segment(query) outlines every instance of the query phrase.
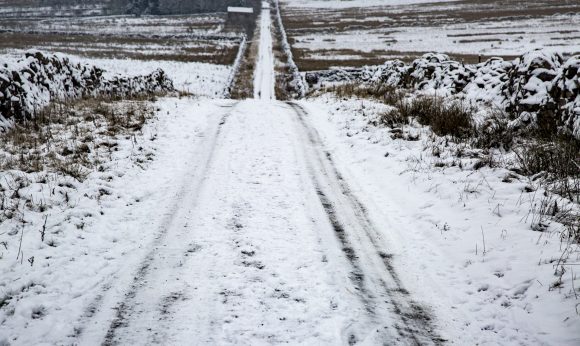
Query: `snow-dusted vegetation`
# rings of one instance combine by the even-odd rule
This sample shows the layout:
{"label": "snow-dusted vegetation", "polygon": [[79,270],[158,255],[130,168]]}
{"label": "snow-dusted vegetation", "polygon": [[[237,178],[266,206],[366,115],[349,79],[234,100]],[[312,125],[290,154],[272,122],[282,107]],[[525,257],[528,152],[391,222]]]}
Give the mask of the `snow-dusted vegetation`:
{"label": "snow-dusted vegetation", "polygon": [[505,111],[510,121],[509,126],[515,129],[525,126],[539,126],[539,123],[554,123],[560,131],[580,139],[580,56],[575,56],[565,59],[559,54],[542,51],[531,51],[512,61],[495,58],[479,64],[471,65],[452,60],[447,55],[429,53],[408,64],[399,60],[388,61],[384,65],[357,69],[337,69],[326,71],[304,73],[305,82],[314,90],[321,87],[351,83],[357,85],[371,87],[386,86],[436,94],[440,96],[456,96],[490,108]]}

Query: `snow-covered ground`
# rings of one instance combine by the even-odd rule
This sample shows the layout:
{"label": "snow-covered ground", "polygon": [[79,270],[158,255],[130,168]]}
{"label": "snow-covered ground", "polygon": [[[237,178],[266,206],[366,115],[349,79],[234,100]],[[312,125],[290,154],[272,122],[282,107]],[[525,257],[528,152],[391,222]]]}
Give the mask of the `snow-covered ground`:
{"label": "snow-covered ground", "polygon": [[[293,47],[313,50],[312,55],[317,58],[332,58],[327,54],[315,52],[321,50],[348,50],[364,52],[381,51],[392,51],[391,56],[398,54],[403,57],[407,54],[415,52],[440,52],[460,54],[479,54],[487,56],[509,56],[518,55],[531,50],[539,48],[556,52],[572,54],[580,51],[580,14],[571,15],[566,14],[540,18],[521,19],[514,21],[500,21],[496,22],[484,21],[466,24],[462,23],[439,26],[401,26],[394,29],[388,26],[384,29],[362,30],[353,30],[343,33],[317,33],[295,36],[296,43]],[[353,59],[353,57],[338,55],[344,59]],[[365,25],[363,20],[360,24]]]}
{"label": "snow-covered ground", "polygon": [[[327,344],[345,343],[349,340],[364,340],[376,344],[379,340],[401,338],[408,341],[414,335],[398,336],[395,324],[405,325],[401,318],[388,312],[392,305],[363,290],[379,288],[377,278],[365,278],[366,270],[379,270],[374,267],[363,267],[379,264],[366,259],[354,260],[344,255],[342,243],[336,238],[304,160],[314,148],[302,147],[304,138],[297,130],[297,114],[286,104],[248,100],[232,106],[225,117],[214,118],[221,123],[213,138],[215,144],[201,162],[207,165],[201,170],[192,170],[182,200],[162,227],[166,232],[150,249],[128,289],[115,283],[119,290],[109,293],[111,305],[105,304],[88,324],[79,342],[83,344],[101,340],[108,342],[144,344],[160,342],[171,344],[187,344],[194,340],[198,344],[261,344],[284,343],[309,345],[314,343]],[[374,251],[369,257],[381,260]],[[381,287],[381,294],[385,294],[386,287]]]}
{"label": "snow-covered ground", "polygon": [[181,35],[185,33],[197,35],[227,34],[222,32],[226,17],[222,14],[203,14],[201,15],[173,16],[141,16],[137,17],[126,15],[82,17],[46,17],[34,21],[24,18],[12,21],[0,22],[0,28],[24,30],[61,31],[67,32],[93,34],[137,34],[142,36],[161,35]]}
{"label": "snow-covered ground", "polygon": [[294,50],[306,69],[322,69],[326,66],[359,66],[398,58],[410,60],[427,52],[437,52],[451,54],[467,62],[476,62],[479,55],[487,57],[495,56],[514,57],[538,48],[571,56],[580,52],[580,15],[578,3],[567,2],[531,0],[522,3],[495,1],[454,1],[448,2],[426,1],[422,4],[411,1],[314,1],[308,3],[288,0],[281,2],[283,15]]}
{"label": "snow-covered ground", "polygon": [[242,33],[233,26],[225,27],[226,13],[206,13],[195,15],[155,16],[119,16],[63,17],[45,15],[41,18],[22,17],[18,18],[7,18],[0,13],[0,29],[3,33],[0,48],[0,54],[12,53],[19,54],[31,48],[58,53],[65,53],[89,58],[126,59],[157,61],[201,62],[224,65],[231,65],[242,39]]}
{"label": "snow-covered ground", "polygon": [[290,6],[301,8],[325,8],[338,9],[362,7],[385,6],[407,5],[414,4],[446,2],[458,1],[456,0],[350,0],[346,1],[340,0],[282,0],[282,2]]}
{"label": "snow-covered ground", "polygon": [[267,100],[275,98],[274,85],[275,81],[274,72],[274,58],[272,54],[272,40],[270,8],[269,4],[267,2],[263,2],[262,11],[260,18],[260,41],[257,65],[255,72],[254,85],[254,98],[258,99]]}
{"label": "snow-covered ground", "polygon": [[[310,112],[309,119],[320,132],[324,143],[345,180],[349,182],[355,194],[363,201],[394,256],[393,264],[411,293],[430,306],[440,327],[453,344],[508,345],[577,345],[580,341],[580,317],[576,310],[579,282],[573,265],[567,265],[563,286],[554,289],[556,264],[565,246],[559,237],[562,225],[552,222],[548,232],[534,232],[531,227],[535,216],[529,212],[542,200],[542,190],[525,192],[532,182],[520,177],[506,182],[509,171],[502,169],[480,169],[452,167],[434,168],[434,163],[441,159],[430,155],[428,135],[418,142],[391,138],[389,131],[369,124],[386,106],[366,101],[343,101],[325,96],[300,103]],[[573,245],[571,261],[575,261],[580,253],[577,245]]]}
{"label": "snow-covered ground", "polygon": [[41,17],[49,14],[57,17],[62,16],[77,16],[82,15],[86,16],[97,15],[101,15],[106,12],[106,8],[103,3],[95,4],[86,3],[81,5],[55,6],[43,6],[38,3],[19,4],[18,6],[14,6],[14,3],[9,1],[8,2],[2,1],[0,4],[0,16],[16,18],[25,16],[36,17]]}
{"label": "snow-covered ground", "polygon": [[[366,101],[338,100],[326,97],[286,103],[274,100],[274,77],[268,6],[261,17],[260,49],[253,100],[238,101],[202,98],[164,98],[155,102],[156,116],[139,134],[118,139],[117,149],[101,171],[91,172],[85,181],[36,182],[18,193],[40,198],[55,188],[66,189],[66,206],[25,213],[23,225],[7,222],[0,224],[0,345],[120,344],[301,345],[442,345],[580,345],[580,316],[577,311],[580,282],[569,264],[559,284],[554,273],[563,250],[557,222],[541,233],[529,229],[535,214],[528,212],[544,195],[533,183],[502,169],[459,167],[433,168],[434,157],[426,150],[428,133],[422,128],[411,129],[422,136],[418,142],[392,139],[387,129],[368,125],[386,106]],[[201,95],[220,97],[220,81],[228,79],[228,71],[204,65],[168,63],[165,67],[177,86]],[[141,73],[165,63],[101,60],[111,72]],[[578,260],[578,246],[571,244],[572,259]]]}
{"label": "snow-covered ground", "polygon": [[[163,233],[163,223],[176,209],[193,168],[201,164],[200,157],[207,155],[205,143],[220,114],[225,112],[228,102],[201,103],[190,99],[163,99],[158,102],[157,120],[147,125],[140,136],[119,141],[113,160],[107,164],[104,172],[92,172],[82,184],[71,178],[64,182],[52,182],[71,186],[67,193],[68,204],[42,213],[25,214],[26,226],[13,236],[13,223],[5,222],[0,226],[0,234],[7,247],[2,249],[0,290],[2,299],[12,297],[2,302],[0,312],[0,340],[14,345],[71,344],[81,334],[91,315],[107,302],[106,294],[122,291],[126,288],[135,268],[154,240]],[[44,188],[40,183],[20,192],[37,197],[50,193],[45,189],[52,189],[50,183]],[[34,265],[17,258],[19,238],[22,233],[22,257],[35,257]],[[136,160],[141,157],[155,157],[154,161],[144,169]],[[39,232],[43,227],[46,215],[46,241],[41,241]],[[88,344],[98,344],[96,338]]]}
{"label": "snow-covered ground", "polygon": [[[421,142],[392,141],[384,129],[369,128],[361,112],[372,112],[372,104],[362,111],[358,102],[303,101],[299,107],[273,101],[204,101],[167,99],[157,102],[159,120],[149,125],[137,142],[156,154],[146,171],[131,166],[131,141],[122,145],[112,173],[93,174],[70,199],[81,201],[74,209],[51,215],[46,227],[56,247],[42,245],[36,231],[45,222],[40,215],[31,215],[23,241],[23,253],[37,257],[34,266],[14,260],[12,249],[3,260],[3,292],[17,292],[2,310],[2,336],[12,344],[113,343],[220,344],[346,344],[350,342],[411,344],[416,339],[428,345],[442,337],[452,344],[525,344],[576,345],[580,339],[570,279],[564,277],[564,287],[552,290],[554,263],[560,251],[557,233],[532,233],[525,218],[532,195],[521,192],[528,182],[502,183],[506,171],[445,169],[441,171],[423,170]],[[114,192],[98,200],[81,198],[99,188]],[[82,231],[73,224],[84,222]]]}

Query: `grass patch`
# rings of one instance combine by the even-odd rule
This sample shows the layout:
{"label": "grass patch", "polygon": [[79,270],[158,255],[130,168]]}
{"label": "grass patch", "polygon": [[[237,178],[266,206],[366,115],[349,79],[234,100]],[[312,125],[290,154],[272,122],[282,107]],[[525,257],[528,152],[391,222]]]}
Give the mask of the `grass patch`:
{"label": "grass patch", "polygon": [[487,166],[494,167],[498,165],[503,153],[511,153],[515,160],[508,166],[518,173],[532,178],[550,191],[575,203],[580,203],[580,141],[569,135],[559,134],[554,120],[559,118],[555,115],[544,115],[543,121],[534,128],[515,129],[510,126],[510,119],[514,118],[512,114],[499,110],[492,110],[483,123],[479,124],[474,123],[476,108],[459,100],[447,100],[441,97],[431,96],[421,96],[411,99],[406,98],[407,92],[390,86],[380,85],[362,86],[351,83],[328,87],[323,91],[332,93],[339,98],[364,98],[379,101],[393,107],[380,115],[378,123],[391,128],[392,138],[402,138],[410,141],[417,138],[404,136],[401,127],[411,125],[415,122],[430,128],[435,135],[446,138],[445,143],[453,142],[455,146],[446,145],[442,148],[437,148],[436,152],[441,153],[446,150],[456,149],[451,155],[459,160],[464,157],[474,157],[474,153],[467,155],[466,152],[475,152],[479,160],[472,168],[477,169]]}
{"label": "grass patch", "polygon": [[17,124],[3,135],[0,144],[0,171],[15,170],[27,173],[44,172],[57,172],[80,181],[84,180],[88,173],[98,168],[101,163],[110,159],[110,155],[115,149],[115,136],[131,136],[135,131],[140,131],[148,119],[152,118],[154,113],[149,102],[155,98],[139,98],[128,101],[119,102],[109,98],[90,98],[66,103],[55,103],[38,112],[33,119]]}
{"label": "grass patch", "polygon": [[142,37],[134,35],[101,35],[95,34],[48,32],[42,33],[8,32],[2,34],[4,39],[0,41],[0,51],[9,51],[15,49],[28,49],[33,47],[45,50],[91,58],[104,59],[131,59],[145,61],[167,61],[211,63],[222,65],[231,65],[235,60],[239,45],[236,41],[227,41],[216,39],[200,39],[164,37],[160,38],[152,37]]}
{"label": "grass patch", "polygon": [[467,138],[473,134],[473,126],[472,121],[475,110],[472,106],[467,105],[459,101],[446,102],[439,97],[423,96],[412,100],[408,100],[400,99],[396,101],[395,109],[384,114],[381,118],[383,124],[391,127],[395,125],[399,126],[409,123],[411,119],[416,119],[422,125],[430,126],[434,133],[440,136],[451,136],[455,138]]}
{"label": "grass patch", "polygon": [[248,47],[245,51],[237,73],[232,84],[232,88],[230,93],[230,97],[237,100],[252,98],[254,97],[254,79],[255,67],[257,62],[259,46],[259,30],[256,26]]}
{"label": "grass patch", "polygon": [[478,148],[493,148],[505,150],[510,150],[514,144],[515,132],[509,128],[509,122],[507,114],[500,110],[494,110],[483,124],[473,128],[474,133],[472,134],[471,145]]}
{"label": "grass patch", "polygon": [[549,141],[536,139],[527,141],[514,148],[514,152],[516,157],[516,162],[522,174],[532,176],[536,179],[542,179],[543,183],[549,190],[574,202],[580,203],[580,141],[574,139],[570,137],[557,137]]}
{"label": "grass patch", "polygon": [[273,28],[273,50],[275,62],[275,94],[277,100],[289,100],[295,98],[300,95],[300,91],[297,89],[296,82],[294,79],[294,74],[292,70],[290,58],[283,46],[284,39],[282,29],[278,20],[277,12],[272,10],[271,17]]}
{"label": "grass patch", "polygon": [[406,92],[398,88],[384,84],[362,85],[355,83],[347,83],[328,87],[324,89],[324,92],[330,92],[341,98],[349,98],[353,97],[360,98],[370,98],[388,105],[395,106],[400,104],[406,96]]}

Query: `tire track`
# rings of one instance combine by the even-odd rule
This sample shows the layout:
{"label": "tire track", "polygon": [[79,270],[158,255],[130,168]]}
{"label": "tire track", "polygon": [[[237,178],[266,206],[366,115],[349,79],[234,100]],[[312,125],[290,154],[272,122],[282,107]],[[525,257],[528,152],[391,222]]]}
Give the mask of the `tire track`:
{"label": "tire track", "polygon": [[[164,216],[149,250],[141,262],[135,273],[127,291],[122,298],[112,309],[115,310],[114,317],[107,327],[107,331],[101,345],[115,345],[119,343],[117,339],[117,332],[120,328],[129,327],[129,319],[135,311],[138,293],[147,281],[147,276],[152,272],[152,265],[159,256],[159,252],[163,247],[169,233],[174,227],[174,223],[186,201],[195,203],[198,193],[206,179],[206,175],[212,163],[214,154],[219,146],[219,137],[226,122],[232,111],[231,109],[211,124],[203,137],[208,137],[203,141],[201,146],[195,151],[197,160],[202,163],[192,170],[181,180],[179,191],[168,208],[168,213]],[[95,300],[90,304],[86,313],[81,317],[83,325],[87,325],[103,307],[103,294],[99,294]],[[109,280],[103,287],[103,291],[108,291],[112,285],[113,280]],[[84,328],[80,327],[75,338],[80,339]],[[237,103],[222,107],[235,109]]]}
{"label": "tire track", "polygon": [[210,140],[200,151],[205,154],[198,172],[192,171],[183,181],[181,185],[182,186],[171,207],[171,212],[165,216],[161,225],[160,230],[156,239],[156,243],[146,256],[135,276],[129,290],[125,295],[125,298],[115,307],[116,313],[115,318],[110,324],[102,344],[104,346],[117,345],[116,332],[119,328],[129,326],[128,317],[134,312],[137,293],[144,284],[160,248],[168,233],[172,229],[174,221],[184,201],[188,197],[193,197],[192,202],[197,199],[198,192],[203,184],[207,173],[212,163],[214,153],[217,149],[220,134],[231,112],[228,112],[222,116],[220,120],[214,128],[211,135]]}
{"label": "tire track", "polygon": [[[388,317],[395,321],[394,326],[400,339],[397,343],[416,345],[440,345],[445,342],[435,330],[433,318],[426,308],[414,301],[402,284],[393,264],[393,255],[385,251],[379,242],[380,236],[372,222],[365,207],[355,196],[335,165],[331,154],[323,149],[322,142],[317,132],[306,122],[307,112],[298,104],[289,101],[288,105],[296,112],[300,130],[309,144],[304,146],[308,170],[315,186],[318,198],[341,245],[341,251],[350,264],[350,279],[357,290],[359,298],[372,319],[380,322],[381,318],[379,310],[392,312]],[[349,336],[349,344],[355,344],[359,341],[355,334]],[[384,340],[386,344],[392,341]]]}

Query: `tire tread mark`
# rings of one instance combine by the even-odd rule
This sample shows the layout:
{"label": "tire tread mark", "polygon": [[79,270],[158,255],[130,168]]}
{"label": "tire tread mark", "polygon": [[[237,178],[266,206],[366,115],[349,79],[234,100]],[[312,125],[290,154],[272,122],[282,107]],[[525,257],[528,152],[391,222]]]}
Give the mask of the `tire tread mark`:
{"label": "tire tread mark", "polygon": [[[393,255],[385,252],[376,240],[379,235],[372,223],[367,210],[354,194],[337,168],[330,152],[322,150],[322,142],[316,130],[309,126],[306,121],[307,111],[301,106],[294,102],[286,103],[294,110],[298,117],[300,123],[307,135],[310,143],[314,148],[321,148],[316,156],[326,176],[335,177],[340,188],[340,192],[346,199],[358,222],[362,226],[368,239],[374,248],[390,279],[395,285],[395,289],[389,289],[387,284],[383,278],[377,278],[386,294],[390,299],[390,303],[402,326],[395,326],[400,335],[405,338],[411,343],[417,345],[429,344],[442,345],[447,341],[438,335],[433,325],[433,318],[427,310],[411,298],[408,291],[404,287],[392,263]],[[359,259],[351,243],[349,236],[341,222],[337,219],[337,214],[331,202],[322,191],[319,179],[313,170],[312,164],[309,162],[308,166],[317,190],[320,201],[343,248],[343,252],[353,267],[353,273],[360,273],[364,276],[359,263],[350,259]],[[363,302],[367,307],[373,297],[365,290],[361,289],[361,294],[365,296]],[[330,167],[330,172],[324,167]],[[366,309],[370,312],[374,309]]]}
{"label": "tire tread mark", "polygon": [[[113,310],[116,310],[114,319],[110,323],[102,343],[103,346],[108,346],[117,345],[116,335],[117,329],[129,326],[128,318],[134,310],[135,304],[135,298],[140,289],[145,283],[151,264],[156,257],[159,247],[157,246],[166,236],[176,215],[179,210],[179,206],[185,197],[187,192],[192,190],[191,188],[182,188],[170,208],[171,212],[164,217],[161,223],[161,226],[154,240],[152,247],[141,262],[141,264],[136,272],[127,292],[122,300],[116,306]],[[200,178],[197,185],[193,190],[198,190],[202,185],[211,164],[221,131],[231,113],[232,112],[228,112],[221,117],[212,135],[208,153],[202,166]],[[186,181],[184,184],[190,185]]]}

